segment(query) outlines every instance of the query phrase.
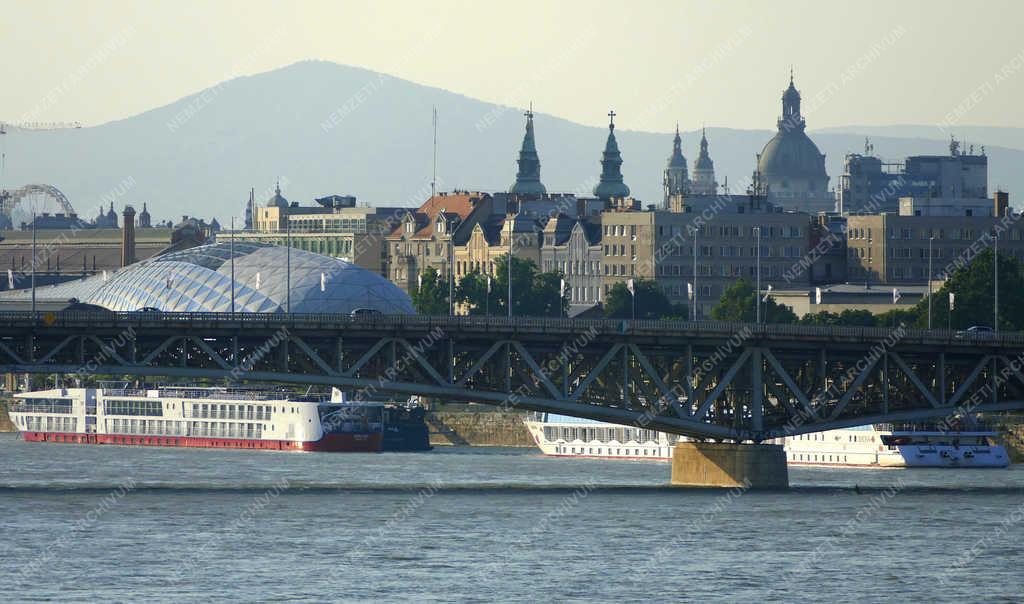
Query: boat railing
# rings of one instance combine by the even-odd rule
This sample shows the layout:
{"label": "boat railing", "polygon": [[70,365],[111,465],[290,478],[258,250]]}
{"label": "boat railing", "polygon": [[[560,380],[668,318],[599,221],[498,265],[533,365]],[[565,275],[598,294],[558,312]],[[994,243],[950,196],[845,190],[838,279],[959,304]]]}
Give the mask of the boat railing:
{"label": "boat railing", "polygon": [[941,433],[962,432],[992,432],[996,429],[987,423],[979,422],[969,423],[958,422],[960,423],[881,423],[874,426],[876,430],[886,432],[937,432]]}

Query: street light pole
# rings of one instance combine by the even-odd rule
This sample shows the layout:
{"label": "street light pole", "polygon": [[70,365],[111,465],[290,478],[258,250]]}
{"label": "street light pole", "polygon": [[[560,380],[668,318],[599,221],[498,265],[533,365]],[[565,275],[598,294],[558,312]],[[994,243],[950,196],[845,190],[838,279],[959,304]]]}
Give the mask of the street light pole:
{"label": "street light pole", "polygon": [[234,223],[234,217],[232,215],[231,220],[230,258],[231,284],[231,314],[234,315],[235,309],[235,270],[234,247],[235,230]]}
{"label": "street light pole", "polygon": [[32,246],[31,271],[31,308],[33,320],[34,322],[36,317],[36,285],[35,270],[37,259],[37,255],[36,246],[37,242],[36,221],[36,215],[33,210],[32,219]]}
{"label": "street light pole", "polygon": [[508,317],[512,318],[512,266],[513,244],[513,229],[514,225],[511,221],[511,214],[508,220],[507,218],[508,234],[508,264],[507,268],[508,278]]}
{"label": "street light pole", "polygon": [[291,250],[292,246],[291,235],[291,226],[289,217],[286,215],[286,245],[287,243],[286,262],[287,266],[286,271],[286,311],[290,316],[291,310],[291,289],[290,285],[291,269]]}
{"label": "street light pole", "polygon": [[928,260],[928,277],[927,275],[928,283],[928,329],[932,330],[932,271],[933,243],[934,237],[929,237],[929,244],[928,251],[929,255]]}
{"label": "street light pole", "polygon": [[449,287],[449,315],[454,316],[453,284],[454,282],[454,251],[453,238],[449,227],[448,242],[448,253],[449,277],[448,281]]}
{"label": "street light pole", "polygon": [[697,259],[698,243],[697,239],[698,235],[698,231],[695,229],[693,233],[693,263],[693,293],[691,305],[692,305],[692,313],[693,321],[697,321],[697,298],[698,294],[697,279]]}
{"label": "street light pole", "polygon": [[994,230],[994,325],[993,327],[996,334],[999,330],[999,292],[998,249],[999,234],[997,230]]}
{"label": "street light pole", "polygon": [[756,243],[757,247],[756,266],[756,324],[761,324],[761,312],[760,308],[761,302],[761,227],[755,227],[756,231]]}

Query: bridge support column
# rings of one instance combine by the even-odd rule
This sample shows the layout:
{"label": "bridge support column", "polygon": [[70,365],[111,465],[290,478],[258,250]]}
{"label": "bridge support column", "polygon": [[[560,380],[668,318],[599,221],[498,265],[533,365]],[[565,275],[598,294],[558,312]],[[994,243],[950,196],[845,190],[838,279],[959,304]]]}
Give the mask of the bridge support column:
{"label": "bridge support column", "polygon": [[788,488],[788,474],[785,455],[782,445],[682,442],[675,445],[672,458],[671,484],[675,486],[776,489]]}

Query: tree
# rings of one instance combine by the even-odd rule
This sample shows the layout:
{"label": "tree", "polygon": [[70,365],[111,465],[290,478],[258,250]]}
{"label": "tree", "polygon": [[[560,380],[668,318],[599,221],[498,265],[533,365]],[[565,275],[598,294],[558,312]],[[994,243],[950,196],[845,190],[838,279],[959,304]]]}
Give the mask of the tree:
{"label": "tree", "polygon": [[[969,263],[954,270],[942,287],[932,294],[932,328],[943,329],[948,325],[953,329],[961,329],[976,325],[994,326],[994,251],[990,247],[978,253]],[[1015,331],[1024,329],[1024,265],[1010,254],[999,253],[999,330]],[[927,327],[928,301],[926,297],[913,308],[916,316],[915,327]],[[955,293],[955,303],[951,318],[949,308],[949,292]]]}
{"label": "tree", "polygon": [[430,315],[449,315],[448,282],[435,268],[429,267],[421,273],[419,286],[411,292],[411,297],[414,307],[419,314]]}
{"label": "tree", "polygon": [[907,309],[895,308],[880,314],[876,315],[877,327],[896,327],[901,326],[914,327],[919,319],[916,307]]}
{"label": "tree", "polygon": [[[751,282],[745,278],[741,278],[724,291],[717,305],[711,309],[711,317],[716,320],[738,322],[754,322],[756,318],[756,311],[757,295]],[[761,303],[762,323],[791,324],[797,322],[797,317],[790,307],[778,303],[770,296],[767,301]]]}
{"label": "tree", "polygon": [[849,326],[872,327],[878,324],[877,317],[872,313],[865,309],[846,309],[838,314],[828,311],[820,311],[816,313],[810,313],[806,314],[799,320],[799,324],[803,325],[826,326]]}
{"label": "tree", "polygon": [[814,313],[807,313],[797,321],[800,325],[817,326],[833,326],[840,325],[840,317],[838,314],[825,310]]}
{"label": "tree", "polygon": [[[636,319],[674,319],[685,320],[688,316],[688,306],[681,304],[673,304],[667,297],[660,286],[653,280],[643,278],[634,280],[634,286],[636,293]],[[626,282],[618,282],[610,290],[605,300],[604,309],[605,316],[626,319],[633,317],[633,295],[629,293]]]}
{"label": "tree", "polygon": [[[565,316],[568,309],[568,299],[560,294],[562,274],[557,272],[542,273],[533,261],[512,256],[512,308],[514,316],[541,316],[554,317]],[[505,254],[495,260],[495,272],[492,278],[490,295],[487,294],[487,276],[474,271],[459,281],[455,299],[465,307],[469,315],[482,315],[489,310],[491,316],[508,316],[508,310],[509,256]]]}

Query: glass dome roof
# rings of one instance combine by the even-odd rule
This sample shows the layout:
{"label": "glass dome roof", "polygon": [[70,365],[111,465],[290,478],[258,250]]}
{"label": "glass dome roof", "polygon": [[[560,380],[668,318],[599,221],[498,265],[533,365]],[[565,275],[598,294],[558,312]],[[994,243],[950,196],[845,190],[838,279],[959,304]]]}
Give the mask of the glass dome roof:
{"label": "glass dome roof", "polygon": [[[101,275],[80,281],[39,289],[38,293],[45,298],[67,300],[73,297],[84,303],[99,305],[115,311],[133,311],[148,307],[167,312],[231,312],[232,276],[230,243],[218,243],[166,254],[121,269],[104,281]],[[409,295],[382,276],[342,260],[296,249],[291,249],[291,313],[349,313],[356,309],[370,309],[386,314],[413,314],[414,310]],[[235,312],[286,313],[288,305],[288,247],[238,241],[234,245]]]}

